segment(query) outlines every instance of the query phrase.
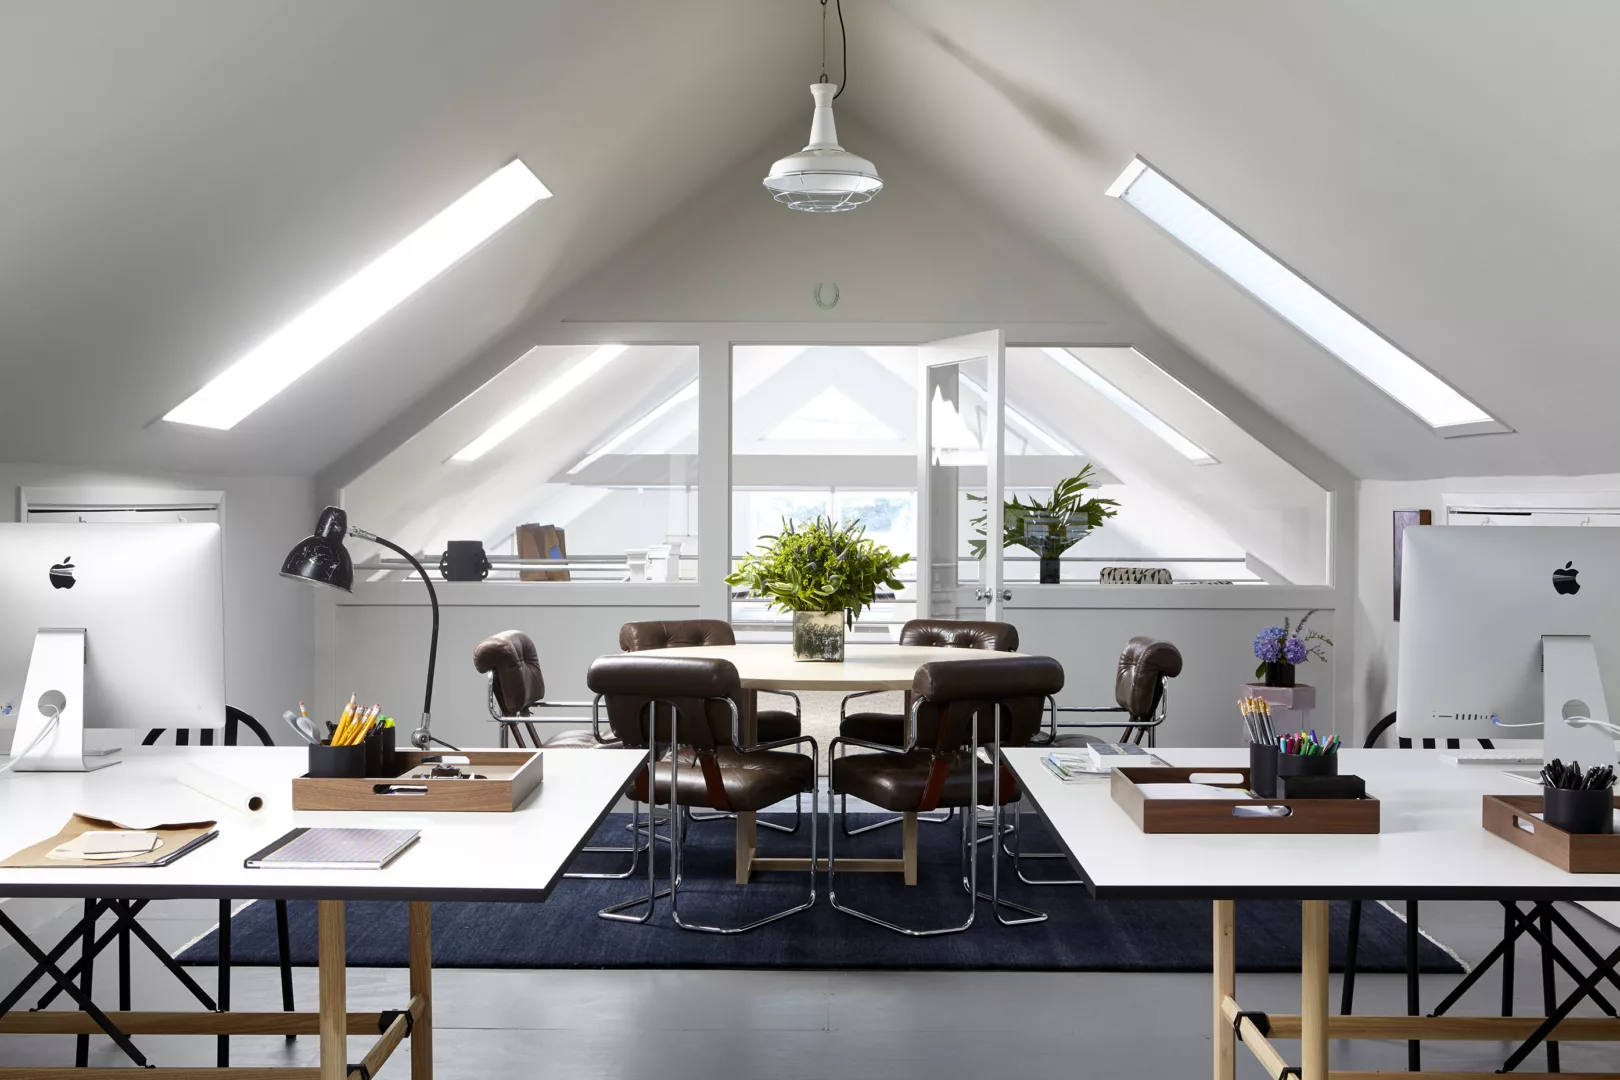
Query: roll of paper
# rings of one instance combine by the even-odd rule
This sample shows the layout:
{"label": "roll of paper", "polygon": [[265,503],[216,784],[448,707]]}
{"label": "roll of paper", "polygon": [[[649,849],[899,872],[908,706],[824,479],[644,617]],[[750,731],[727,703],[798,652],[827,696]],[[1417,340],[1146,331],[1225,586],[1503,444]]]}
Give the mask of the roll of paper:
{"label": "roll of paper", "polygon": [[241,812],[251,814],[261,811],[266,804],[264,795],[229,778],[191,763],[182,763],[175,777],[182,784],[202,794]]}

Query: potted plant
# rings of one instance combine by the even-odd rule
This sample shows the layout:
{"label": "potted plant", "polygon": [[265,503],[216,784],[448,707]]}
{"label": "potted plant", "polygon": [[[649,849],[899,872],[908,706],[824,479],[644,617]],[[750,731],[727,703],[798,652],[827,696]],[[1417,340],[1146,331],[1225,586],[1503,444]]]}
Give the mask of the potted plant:
{"label": "potted plant", "polygon": [[728,584],[746,586],[753,595],[768,598],[772,607],[793,612],[793,655],[796,660],[842,661],[846,631],[860,611],[872,605],[879,588],[902,589],[895,572],[912,558],[909,554],[897,555],[866,537],[858,519],[842,525],[819,517],[808,523],[783,522],[782,531],[775,536],[763,536],[764,546],[741,560],[735,572],[725,579]]}
{"label": "potted plant", "polygon": [[1313,657],[1323,661],[1327,659],[1326,647],[1331,647],[1334,642],[1318,632],[1306,630],[1307,621],[1320,609],[1309,610],[1293,625],[1287,616],[1282,626],[1271,626],[1264,629],[1256,636],[1253,646],[1254,655],[1260,660],[1255,673],[1257,678],[1263,678],[1267,687],[1291,687],[1295,685],[1295,667]]}
{"label": "potted plant", "polygon": [[[1043,503],[1032,498],[1027,504],[1016,497],[1004,504],[1003,547],[1022,546],[1040,557],[1039,581],[1043,584],[1055,584],[1060,582],[1060,558],[1062,553],[1117,514],[1117,500],[1084,496],[1093,485],[1092,464],[1087,464],[1078,474],[1060,482],[1054,489],[1051,499]],[[981,560],[985,555],[986,539],[971,540],[972,553]],[[982,538],[985,532],[988,514],[982,514],[971,522]],[[985,496],[969,494],[968,499],[983,502]]]}

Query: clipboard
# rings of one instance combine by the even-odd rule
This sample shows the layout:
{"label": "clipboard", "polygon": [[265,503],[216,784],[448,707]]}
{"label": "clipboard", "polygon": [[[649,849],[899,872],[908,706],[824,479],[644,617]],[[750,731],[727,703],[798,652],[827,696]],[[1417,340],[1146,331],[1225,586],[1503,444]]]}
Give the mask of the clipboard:
{"label": "clipboard", "polygon": [[[113,868],[118,867],[149,868],[165,866],[219,835],[214,821],[137,825],[75,813],[55,836],[13,854],[0,862],[0,868]],[[114,830],[154,832],[162,842],[154,850],[117,859],[93,859],[51,858],[50,852],[87,832],[98,830]]]}

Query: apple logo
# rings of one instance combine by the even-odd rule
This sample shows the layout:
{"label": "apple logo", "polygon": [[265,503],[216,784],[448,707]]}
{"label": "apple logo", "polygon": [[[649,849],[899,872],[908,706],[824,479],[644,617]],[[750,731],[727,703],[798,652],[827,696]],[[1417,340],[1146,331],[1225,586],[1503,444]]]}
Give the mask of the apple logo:
{"label": "apple logo", "polygon": [[1577,579],[1579,571],[1574,568],[1571,560],[1564,567],[1553,572],[1552,579],[1553,586],[1556,592],[1561,595],[1574,595],[1580,591],[1580,585]]}
{"label": "apple logo", "polygon": [[52,566],[49,571],[49,580],[54,589],[72,589],[76,583],[71,556]]}

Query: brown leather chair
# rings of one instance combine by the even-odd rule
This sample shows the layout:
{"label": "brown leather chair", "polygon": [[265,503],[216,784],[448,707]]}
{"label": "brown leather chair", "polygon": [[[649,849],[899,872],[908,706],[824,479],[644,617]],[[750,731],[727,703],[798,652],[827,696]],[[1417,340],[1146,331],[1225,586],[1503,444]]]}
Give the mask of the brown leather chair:
{"label": "brown leather chair", "polygon": [[[1049,745],[1074,748],[1105,740],[1083,733],[1083,729],[1123,727],[1119,740],[1141,743],[1145,734],[1148,747],[1156,746],[1156,730],[1167,718],[1167,680],[1180,675],[1184,663],[1179,649],[1171,643],[1143,635],[1130,638],[1120,655],[1115,684],[1116,704],[1108,706],[1052,706],[1052,724],[1042,741]],[[1021,827],[1022,805],[1014,809],[1013,845],[1009,850],[1002,841],[1003,851],[1012,857],[1016,876],[1024,885],[1084,885],[1080,878],[1030,878],[1021,864],[1025,860],[1065,860],[1062,852],[1023,852]],[[1058,720],[1061,714],[1123,714],[1126,719],[1070,721]],[[1076,733],[1063,734],[1066,729]]]}
{"label": "brown leather chair", "polygon": [[[603,656],[590,666],[586,679],[614,734],[625,747],[648,750],[647,767],[630,783],[629,794],[639,801],[669,805],[672,820],[678,820],[680,807],[697,806],[724,812],[756,812],[804,793],[812,794],[808,901],[732,928],[686,923],[679,909],[683,831],[671,828],[670,889],[657,892],[654,859],[649,859],[648,894],[602,910],[602,918],[644,923],[652,917],[657,899],[669,895],[675,923],[683,929],[724,934],[744,932],[807,909],[815,903],[816,817],[820,807],[817,792],[817,748],[814,738],[803,736],[779,741],[743,744],[737,699],[741,689],[736,668],[727,660],[659,656],[647,653]],[[809,743],[809,754],[782,752],[779,747]],[[622,914],[626,909],[645,904],[646,912],[638,917]]]}
{"label": "brown leather chair", "polygon": [[[619,647],[627,653],[682,647],[731,646],[736,644],[735,632],[724,619],[698,619],[631,622],[622,625],[619,636]],[[772,694],[792,699],[793,711],[756,709],[755,719],[756,737],[759,742],[771,743],[798,738],[802,732],[799,697],[790,691],[761,690],[755,694]],[[796,834],[802,824],[802,805],[795,799],[795,817],[791,827],[769,821],[758,821],[759,827],[790,834]],[[685,815],[688,819],[699,822],[735,818],[733,813],[699,814],[688,808]],[[735,699],[741,709],[741,690]]]}
{"label": "brown leather chair", "polygon": [[[1050,742],[1059,746],[1075,747],[1102,740],[1083,734],[1063,734],[1064,730],[1122,727],[1121,741],[1142,742],[1145,734],[1148,747],[1156,746],[1156,730],[1167,717],[1167,680],[1179,676],[1184,664],[1179,648],[1169,642],[1146,636],[1130,638],[1120,655],[1115,684],[1115,704],[1110,706],[1056,706]],[[1125,720],[1063,721],[1056,716],[1076,714],[1124,714]]]}
{"label": "brown leather chair", "polygon": [[[481,641],[474,649],[474,667],[488,678],[487,702],[491,719],[500,725],[500,745],[505,748],[514,739],[518,747],[525,747],[524,730],[534,748],[562,749],[620,748],[622,743],[598,738],[593,728],[566,730],[543,741],[536,724],[575,724],[586,718],[576,716],[551,718],[532,715],[535,709],[561,708],[578,711],[591,709],[591,702],[544,702],[545,687],[535,644],[526,633],[514,630],[497,633]],[[568,871],[564,877],[586,879],[624,879],[635,873],[641,854],[648,849],[643,837],[656,831],[651,808],[644,825],[639,802],[633,808],[631,830],[636,840],[628,847],[595,845],[582,848],[582,852],[628,854],[631,862],[624,872],[607,873]]]}
{"label": "brown leather chair", "polygon": [[[619,646],[626,653],[677,647],[732,646],[737,644],[733,628],[726,621],[717,619],[690,619],[681,620],[632,622],[622,625],[619,636]],[[760,690],[760,694],[770,693],[793,700],[793,710],[756,710],[756,731],[759,742],[774,742],[798,738],[802,731],[799,698],[790,691]]]}
{"label": "brown leather chair", "polygon": [[[973,924],[978,898],[991,900],[998,920],[1008,925],[1044,921],[1045,914],[1004,900],[999,896],[999,855],[992,844],[992,890],[988,895],[977,891],[977,805],[992,807],[992,838],[1001,836],[1002,808],[1019,800],[1021,789],[1000,758],[1003,745],[1025,745],[1039,733],[1044,703],[1062,689],[1064,678],[1062,666],[1049,656],[990,658],[972,663],[928,663],[918,668],[912,688],[913,702],[900,746],[840,736],[831,743],[833,751],[850,744],[878,752],[847,757],[833,754],[830,767],[830,792],[854,796],[888,810],[911,814],[943,808],[961,809],[964,857],[963,876],[971,899],[966,921],[958,926],[928,929],[907,928],[837,902],[835,832],[829,831],[829,901],[841,911],[913,937],[965,931]],[[980,769],[979,746],[991,747],[991,764]],[[1027,917],[1009,920],[1002,915],[1003,907],[1023,911]],[[922,730],[933,731],[932,740],[918,739]]]}
{"label": "brown leather chair", "polygon": [[[1019,641],[1017,628],[1008,623],[984,621],[960,621],[937,619],[913,619],[903,624],[898,641],[899,645],[950,648],[966,648],[1005,652],[1017,652]],[[839,735],[862,741],[898,746],[904,741],[905,716],[900,713],[865,712],[850,713],[846,711],[852,700],[890,691],[858,691],[845,696],[840,707]],[[848,828],[847,799],[842,800],[839,822],[846,835],[856,835],[899,823],[902,818],[892,818],[854,829]],[[934,733],[926,728],[918,734],[925,745],[931,742]],[[948,813],[940,817],[924,819],[938,823],[950,820]]]}
{"label": "brown leather chair", "polygon": [[487,703],[491,718],[500,725],[500,745],[505,748],[512,740],[520,747],[525,747],[524,729],[534,747],[563,749],[617,746],[612,742],[600,742],[591,728],[569,729],[542,741],[536,724],[581,723],[587,718],[580,716],[550,718],[534,716],[533,709],[589,710],[591,702],[549,702],[544,700],[545,686],[536,647],[532,639],[523,631],[509,630],[492,635],[475,646],[473,657],[475,669],[488,677]]}

